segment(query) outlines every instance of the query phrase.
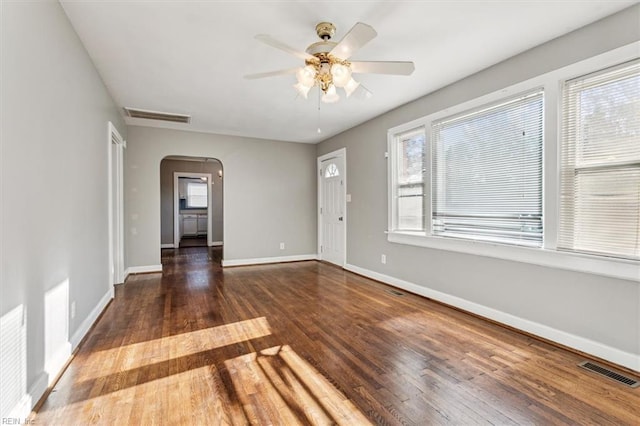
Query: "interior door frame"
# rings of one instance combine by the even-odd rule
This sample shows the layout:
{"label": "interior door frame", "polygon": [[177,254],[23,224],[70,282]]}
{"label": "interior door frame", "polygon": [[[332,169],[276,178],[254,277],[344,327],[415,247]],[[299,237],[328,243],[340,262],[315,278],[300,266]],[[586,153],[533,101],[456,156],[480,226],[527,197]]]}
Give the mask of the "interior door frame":
{"label": "interior door frame", "polygon": [[342,188],[343,194],[343,204],[342,208],[344,220],[344,228],[342,246],[343,244],[343,255],[339,266],[344,267],[346,263],[347,237],[347,210],[346,206],[347,202],[347,196],[346,192],[347,184],[347,155],[346,148],[341,148],[332,152],[322,155],[317,158],[318,183],[317,204],[317,222],[318,226],[317,247],[317,256],[319,260],[323,260],[322,246],[323,244],[323,227],[321,210],[322,208],[323,180],[322,171],[322,163],[333,158],[342,158],[343,168],[342,175],[343,183]]}
{"label": "interior door frame", "polygon": [[179,178],[183,177],[188,178],[196,178],[207,177],[207,246],[213,246],[212,225],[213,216],[212,211],[213,200],[212,199],[212,173],[182,172],[174,172],[173,210],[174,214],[174,235],[173,242],[174,248],[179,248],[180,239],[179,230]]}
{"label": "interior door frame", "polygon": [[[108,121],[108,195],[108,256],[109,286],[113,293],[113,285],[123,283],[125,278],[124,257],[124,218],[123,173],[124,147],[126,149],[126,142],[122,137],[112,122]],[[114,177],[114,161],[116,168],[116,174]],[[113,152],[114,144],[115,146],[115,159]],[[114,218],[114,209],[116,210]]]}

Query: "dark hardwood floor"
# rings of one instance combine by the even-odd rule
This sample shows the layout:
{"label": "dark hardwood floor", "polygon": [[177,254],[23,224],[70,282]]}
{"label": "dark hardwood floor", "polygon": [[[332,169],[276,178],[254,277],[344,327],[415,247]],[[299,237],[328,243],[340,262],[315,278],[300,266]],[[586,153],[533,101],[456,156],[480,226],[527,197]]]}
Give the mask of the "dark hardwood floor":
{"label": "dark hardwood floor", "polygon": [[220,269],[220,249],[197,247],[162,251],[163,273],[132,276],[116,290],[116,297],[78,351],[72,362],[34,418],[35,424],[261,424],[422,424],[583,424],[638,425],[640,417],[640,389],[631,389],[579,369],[576,365],[583,357],[404,291],[398,296],[390,287],[316,261]]}
{"label": "dark hardwood floor", "polygon": [[204,236],[184,237],[181,238],[179,245],[180,248],[193,247],[207,247],[207,237],[205,234]]}

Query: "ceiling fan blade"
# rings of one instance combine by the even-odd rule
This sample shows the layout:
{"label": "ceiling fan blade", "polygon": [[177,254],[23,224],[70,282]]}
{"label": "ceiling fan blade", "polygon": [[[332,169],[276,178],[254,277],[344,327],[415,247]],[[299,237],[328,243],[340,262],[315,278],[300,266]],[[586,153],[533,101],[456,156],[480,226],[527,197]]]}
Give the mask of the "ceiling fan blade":
{"label": "ceiling fan blade", "polygon": [[352,56],[357,51],[371,40],[377,36],[376,31],[370,26],[366,24],[358,22],[351,29],[331,51],[330,54],[339,58],[345,60]]}
{"label": "ceiling fan blade", "polygon": [[411,75],[415,69],[414,63],[407,61],[368,61],[366,62],[351,62],[351,69],[353,73],[371,73],[380,74],[403,75]]}
{"label": "ceiling fan blade", "polygon": [[263,78],[283,75],[292,74],[296,73],[299,68],[289,68],[291,69],[286,69],[268,72],[258,73],[246,75],[243,77],[250,80],[253,79],[258,79]]}
{"label": "ceiling fan blade", "polygon": [[266,44],[286,52],[292,55],[300,58],[305,60],[314,58],[314,56],[302,51],[297,50],[275,39],[268,35],[264,34],[260,34],[255,36],[256,39],[261,41]]}

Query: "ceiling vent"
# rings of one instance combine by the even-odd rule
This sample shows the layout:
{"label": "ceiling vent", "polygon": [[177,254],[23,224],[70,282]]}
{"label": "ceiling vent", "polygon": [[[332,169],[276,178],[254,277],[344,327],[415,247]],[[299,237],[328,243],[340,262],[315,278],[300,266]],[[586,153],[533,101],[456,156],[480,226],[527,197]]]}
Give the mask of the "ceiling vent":
{"label": "ceiling vent", "polygon": [[190,123],[191,117],[190,115],[187,115],[171,113],[154,111],[124,107],[125,114],[129,117],[164,121],[180,123]]}

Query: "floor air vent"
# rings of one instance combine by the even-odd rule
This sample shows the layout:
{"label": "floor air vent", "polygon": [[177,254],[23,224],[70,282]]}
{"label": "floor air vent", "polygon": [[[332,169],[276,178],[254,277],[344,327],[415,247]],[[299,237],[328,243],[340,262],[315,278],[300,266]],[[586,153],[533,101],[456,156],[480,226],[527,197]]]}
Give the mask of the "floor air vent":
{"label": "floor air vent", "polygon": [[138,109],[126,107],[125,106],[124,110],[127,116],[133,118],[139,118],[173,122],[182,123],[190,123],[191,116],[187,115],[171,113],[154,111]]}
{"label": "floor air vent", "polygon": [[578,364],[579,367],[586,369],[616,381],[630,387],[635,388],[640,386],[640,382],[632,378],[613,371],[609,369],[593,363],[588,361],[585,361]]}
{"label": "floor air vent", "polygon": [[387,290],[388,293],[398,296],[402,296],[405,294],[401,292],[396,290],[390,289],[392,290]]}

